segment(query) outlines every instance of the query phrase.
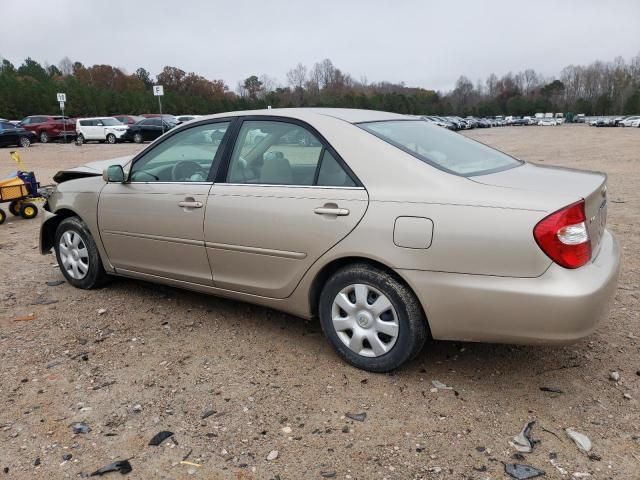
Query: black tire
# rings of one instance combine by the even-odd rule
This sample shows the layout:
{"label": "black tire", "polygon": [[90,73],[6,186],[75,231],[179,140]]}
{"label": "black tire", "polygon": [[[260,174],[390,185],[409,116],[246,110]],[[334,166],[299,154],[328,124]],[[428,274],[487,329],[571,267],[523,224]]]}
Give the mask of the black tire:
{"label": "black tire", "polygon": [[116,142],[116,138],[114,134],[108,134],[106,137],[106,139],[107,143],[111,144],[115,144]]}
{"label": "black tire", "polygon": [[20,216],[20,211],[19,204],[18,202],[14,200],[15,201],[11,201],[9,205],[9,210],[12,215],[16,216]]}
{"label": "black tire", "polygon": [[23,136],[19,138],[19,143],[20,147],[25,148],[27,148],[31,146],[31,141],[28,137],[24,136]]}
{"label": "black tire", "polygon": [[6,220],[6,212],[5,214],[4,210],[0,209],[0,225],[3,224]]}
{"label": "black tire", "polygon": [[[428,336],[428,325],[420,304],[414,294],[407,286],[385,271],[366,264],[354,264],[338,270],[326,283],[321,293],[319,303],[319,314],[322,330],[340,357],[355,367],[374,372],[387,372],[397,368],[407,361],[414,357],[421,351]],[[350,349],[340,338],[334,327],[332,319],[332,309],[334,300],[341,291],[353,284],[363,284],[372,287],[388,298],[396,313],[399,327],[395,342],[389,351],[379,356],[370,357],[361,355]]]}
{"label": "black tire", "polygon": [[142,143],[143,141],[143,137],[141,133],[135,133],[133,137],[133,141],[138,144]]}
{"label": "black tire", "polygon": [[[72,285],[77,288],[86,289],[92,289],[101,287],[107,282],[108,276],[105,271],[95,242],[89,230],[84,222],[79,217],[69,217],[60,222],[56,230],[54,248],[58,265],[66,280]],[[85,276],[81,278],[74,278],[67,270],[64,266],[60,250],[61,237],[68,232],[79,236],[81,241],[80,246],[84,245],[88,254],[88,269]]]}
{"label": "black tire", "polygon": [[48,143],[49,141],[49,137],[46,131],[41,131],[39,135],[39,139],[41,143]]}
{"label": "black tire", "polygon": [[38,209],[36,205],[35,204],[30,202],[27,202],[20,205],[20,215],[25,219],[32,219],[36,217],[38,213]]}

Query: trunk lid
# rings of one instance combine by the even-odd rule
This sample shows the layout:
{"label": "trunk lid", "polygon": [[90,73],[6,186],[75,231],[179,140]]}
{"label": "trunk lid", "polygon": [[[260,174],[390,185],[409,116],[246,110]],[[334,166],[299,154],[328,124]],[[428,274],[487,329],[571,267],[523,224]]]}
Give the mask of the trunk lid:
{"label": "trunk lid", "polygon": [[482,184],[518,190],[523,190],[539,193],[547,198],[552,197],[558,197],[558,204],[555,211],[583,198],[585,202],[585,209],[586,223],[592,247],[592,258],[596,256],[606,224],[607,212],[607,175],[600,172],[585,171],[561,167],[547,166],[526,163],[519,167],[495,173],[473,177],[468,177],[473,181]]}

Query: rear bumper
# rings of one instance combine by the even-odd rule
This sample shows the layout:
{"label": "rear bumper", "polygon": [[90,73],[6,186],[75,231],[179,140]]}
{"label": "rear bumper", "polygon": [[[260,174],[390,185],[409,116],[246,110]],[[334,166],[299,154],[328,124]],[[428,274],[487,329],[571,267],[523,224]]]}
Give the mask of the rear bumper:
{"label": "rear bumper", "polygon": [[592,333],[600,320],[608,315],[610,304],[616,291],[620,260],[619,247],[613,235],[605,230],[597,256],[592,262],[576,270],[567,270],[553,263],[541,277],[531,278],[516,278],[405,270],[398,270],[418,295],[427,316],[433,337],[438,339],[508,343],[539,344],[566,343],[578,340]]}

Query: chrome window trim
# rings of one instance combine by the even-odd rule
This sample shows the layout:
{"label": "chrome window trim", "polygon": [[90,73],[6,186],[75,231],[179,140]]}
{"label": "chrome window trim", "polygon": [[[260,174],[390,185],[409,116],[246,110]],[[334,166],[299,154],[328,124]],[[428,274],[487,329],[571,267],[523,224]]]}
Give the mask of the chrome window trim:
{"label": "chrome window trim", "polygon": [[330,186],[308,185],[300,185],[262,184],[240,183],[216,183],[215,186],[231,186],[254,187],[267,187],[290,188],[319,189],[329,189],[352,190],[365,190],[365,188],[360,186],[351,187],[343,186]]}

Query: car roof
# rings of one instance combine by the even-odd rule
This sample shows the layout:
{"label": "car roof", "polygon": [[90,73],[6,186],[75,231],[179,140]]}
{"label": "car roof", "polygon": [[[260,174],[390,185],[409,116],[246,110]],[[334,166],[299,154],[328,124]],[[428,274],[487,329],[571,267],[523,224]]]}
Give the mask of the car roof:
{"label": "car roof", "polygon": [[399,114],[372,110],[356,109],[334,108],[276,108],[274,109],[250,110],[221,113],[200,118],[200,120],[208,118],[220,118],[234,116],[250,116],[254,115],[267,116],[281,116],[294,118],[302,120],[313,120],[314,117],[324,116],[325,117],[332,117],[350,123],[370,122],[374,121],[395,120],[406,120],[413,117]]}

